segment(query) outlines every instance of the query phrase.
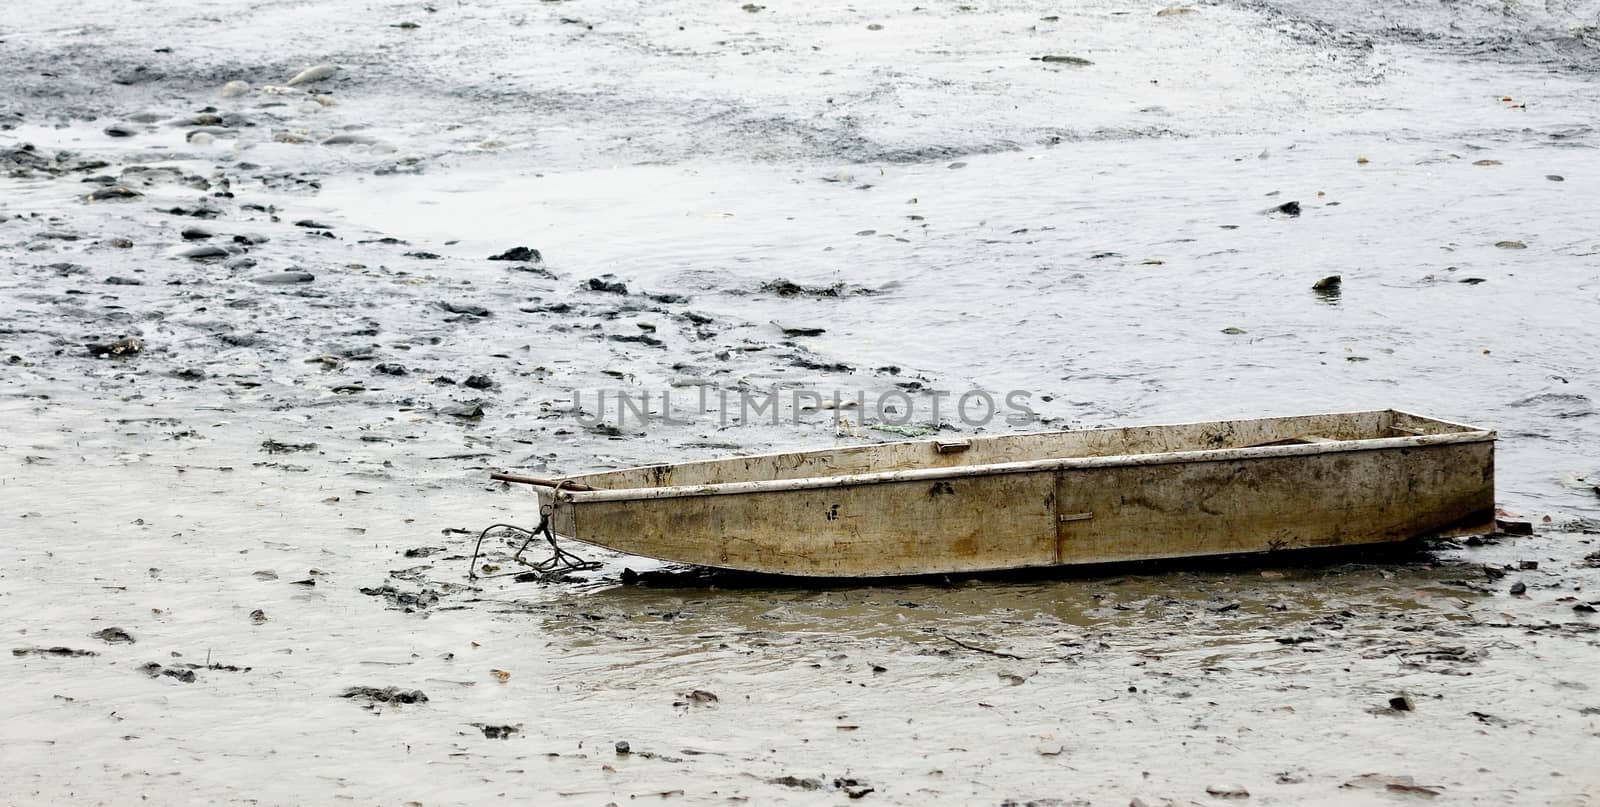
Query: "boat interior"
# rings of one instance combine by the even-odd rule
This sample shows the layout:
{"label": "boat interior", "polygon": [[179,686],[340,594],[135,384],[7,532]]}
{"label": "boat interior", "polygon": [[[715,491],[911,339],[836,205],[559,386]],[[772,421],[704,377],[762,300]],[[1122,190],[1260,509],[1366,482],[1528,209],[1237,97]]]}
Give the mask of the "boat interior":
{"label": "boat interior", "polygon": [[1141,455],[1162,453],[1323,443],[1476,432],[1475,428],[1391,410],[1371,411],[1169,425],[1125,427],[967,437],[954,436],[787,453],[767,454],[615,470],[568,477],[570,481],[604,490],[612,490],[805,478],[1068,458]]}

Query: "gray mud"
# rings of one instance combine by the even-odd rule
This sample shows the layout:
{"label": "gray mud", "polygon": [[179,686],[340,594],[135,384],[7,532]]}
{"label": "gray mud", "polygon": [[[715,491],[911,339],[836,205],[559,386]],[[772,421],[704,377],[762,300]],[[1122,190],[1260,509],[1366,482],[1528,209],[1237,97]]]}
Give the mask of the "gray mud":
{"label": "gray mud", "polygon": [[[1590,803],[1600,798],[1600,646],[1600,470],[1597,83],[1596,3],[1227,3],[1186,7],[1026,3],[912,6],[678,2],[87,2],[19,6],[0,39],[0,628],[8,634],[0,754],[7,803],[487,803],[1096,803],[1296,803]],[[486,524],[536,520],[530,495],[486,480],[491,468],[539,475],[902,437],[817,411],[783,426],[691,422],[596,428],[571,412],[575,391],[696,387],[911,392],[919,410],[938,392],[1027,390],[1043,424],[1062,428],[1392,406],[1498,429],[1500,506],[1534,521],[1534,535],[1431,545],[1406,554],[817,587],[686,571],[583,548],[601,567],[561,583],[466,578],[474,538]],[[487,566],[519,572],[503,539],[488,542]],[[924,430],[981,432],[948,417]],[[286,86],[320,63],[333,75]]]}

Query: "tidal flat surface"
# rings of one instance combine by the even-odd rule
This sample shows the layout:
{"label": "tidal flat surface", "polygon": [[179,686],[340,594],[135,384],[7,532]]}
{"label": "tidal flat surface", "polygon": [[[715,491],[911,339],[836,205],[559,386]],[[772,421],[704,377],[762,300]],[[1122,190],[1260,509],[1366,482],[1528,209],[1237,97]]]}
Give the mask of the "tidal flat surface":
{"label": "tidal flat surface", "polygon": [[[11,653],[0,652],[0,800],[7,803],[832,804],[1190,804],[1592,803],[1599,799],[1600,413],[1600,232],[1600,3],[1244,2],[1175,6],[1110,3],[436,2],[81,1],[13,8],[0,32],[0,620]],[[940,393],[1025,391],[1039,422],[912,423],[949,436],[1392,407],[1497,429],[1499,505],[1535,523],[1535,534],[1379,555],[822,586],[688,572],[576,545],[601,568],[560,584],[466,578],[473,541],[488,523],[536,521],[532,494],[488,482],[491,469],[550,476],[642,464],[905,438],[856,413],[788,412],[782,425],[724,423],[717,412],[596,429],[571,409],[597,392],[686,389],[905,392],[921,414]],[[511,544],[491,540],[489,562],[511,572]],[[668,574],[625,585],[624,569]]]}

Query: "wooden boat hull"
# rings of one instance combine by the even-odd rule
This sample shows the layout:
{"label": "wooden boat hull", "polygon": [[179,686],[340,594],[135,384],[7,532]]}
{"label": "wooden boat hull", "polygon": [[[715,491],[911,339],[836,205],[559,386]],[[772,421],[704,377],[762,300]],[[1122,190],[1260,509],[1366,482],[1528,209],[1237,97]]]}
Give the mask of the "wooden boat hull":
{"label": "wooden boat hull", "polygon": [[706,566],[787,575],[849,577],[935,574],[1269,551],[1399,541],[1425,535],[1489,532],[1494,524],[1493,439],[1490,431],[1389,411],[1001,436],[950,445],[923,441],[660,466],[571,477],[594,491],[541,491],[543,501],[553,503],[556,533],[626,553]]}

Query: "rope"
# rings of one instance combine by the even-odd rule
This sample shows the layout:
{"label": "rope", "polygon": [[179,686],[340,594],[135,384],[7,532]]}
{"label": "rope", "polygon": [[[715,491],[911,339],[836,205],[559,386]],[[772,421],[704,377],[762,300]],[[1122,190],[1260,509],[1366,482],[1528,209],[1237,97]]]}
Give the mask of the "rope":
{"label": "rope", "polygon": [[[541,507],[540,522],[531,529],[504,523],[494,524],[484,529],[478,537],[469,566],[469,579],[474,580],[528,574],[528,572],[509,572],[491,575],[477,575],[477,564],[483,542],[488,533],[499,530],[525,536],[523,543],[512,556],[512,560],[529,568],[542,579],[548,579],[559,573],[594,570],[600,568],[601,564],[588,560],[564,549],[558,544],[552,527],[555,496],[569,481],[563,481],[557,485],[552,493],[552,504]],[[542,536],[550,546],[552,556],[537,562],[530,562],[522,558],[523,553],[533,541]]]}

